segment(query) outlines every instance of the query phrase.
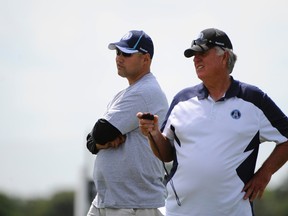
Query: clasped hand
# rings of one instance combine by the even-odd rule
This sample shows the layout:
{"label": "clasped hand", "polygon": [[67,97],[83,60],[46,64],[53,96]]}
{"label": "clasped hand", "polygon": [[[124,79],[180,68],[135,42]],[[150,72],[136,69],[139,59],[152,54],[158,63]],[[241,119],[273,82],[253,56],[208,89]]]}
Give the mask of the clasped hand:
{"label": "clasped hand", "polygon": [[120,135],[113,140],[104,144],[96,144],[96,147],[98,150],[112,148],[117,148],[122,144],[124,143],[126,139],[126,135]]}

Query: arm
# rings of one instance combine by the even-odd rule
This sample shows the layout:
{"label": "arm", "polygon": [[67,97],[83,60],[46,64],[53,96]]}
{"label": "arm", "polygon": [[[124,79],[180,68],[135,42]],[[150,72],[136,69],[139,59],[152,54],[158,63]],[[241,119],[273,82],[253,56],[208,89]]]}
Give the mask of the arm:
{"label": "arm", "polygon": [[118,136],[115,139],[104,144],[96,144],[96,147],[98,150],[110,148],[116,148],[120,145],[124,143],[126,139],[126,135],[122,135],[122,134]]}
{"label": "arm", "polygon": [[259,169],[248,183],[244,186],[243,191],[245,191],[246,192],[244,198],[245,200],[249,198],[251,202],[255,199],[257,198],[261,198],[265,189],[269,182],[273,174],[279,169],[287,162],[288,158],[288,141],[285,142],[276,146],[271,154]]}
{"label": "arm", "polygon": [[125,136],[123,136],[119,130],[106,120],[104,119],[99,119],[95,124],[95,125],[91,133],[88,134],[86,139],[87,141],[86,145],[88,150],[93,154],[97,154],[100,149],[105,149],[111,147],[117,147],[125,141]]}
{"label": "arm", "polygon": [[148,137],[149,143],[153,152],[156,157],[165,162],[169,162],[173,160],[173,149],[169,140],[164,136],[162,134],[159,129],[158,124],[158,116],[154,114],[154,120],[152,120],[142,119],[142,117],[143,113],[140,112],[136,114],[139,120],[139,127],[143,135]]}

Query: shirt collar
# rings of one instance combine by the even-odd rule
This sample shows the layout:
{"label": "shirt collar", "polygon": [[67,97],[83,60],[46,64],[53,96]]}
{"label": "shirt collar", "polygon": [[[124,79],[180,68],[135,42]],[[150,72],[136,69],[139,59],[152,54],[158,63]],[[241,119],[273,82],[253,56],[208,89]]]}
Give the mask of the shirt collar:
{"label": "shirt collar", "polygon": [[[230,76],[231,80],[231,84],[230,86],[225,94],[225,96],[218,101],[223,101],[223,100],[231,98],[237,96],[240,90],[240,86],[239,81],[235,80],[234,79],[232,76]],[[198,99],[201,100],[208,98],[209,94],[209,92],[208,90],[203,83],[199,85],[198,94]]]}

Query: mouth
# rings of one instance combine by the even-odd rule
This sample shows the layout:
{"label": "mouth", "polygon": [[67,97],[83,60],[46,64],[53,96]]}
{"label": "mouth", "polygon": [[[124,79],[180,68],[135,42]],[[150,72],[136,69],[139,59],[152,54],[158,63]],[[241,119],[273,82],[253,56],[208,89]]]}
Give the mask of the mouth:
{"label": "mouth", "polygon": [[124,68],[123,67],[122,65],[118,64],[117,63],[117,68],[120,69]]}
{"label": "mouth", "polygon": [[196,71],[197,70],[204,68],[204,66],[202,65],[197,65],[196,67]]}

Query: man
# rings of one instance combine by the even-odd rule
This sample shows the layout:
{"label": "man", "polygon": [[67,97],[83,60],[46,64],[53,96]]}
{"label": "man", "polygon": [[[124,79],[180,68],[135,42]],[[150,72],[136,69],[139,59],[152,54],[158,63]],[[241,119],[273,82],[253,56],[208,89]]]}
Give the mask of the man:
{"label": "man", "polygon": [[87,137],[87,147],[93,154],[97,154],[94,167],[94,178],[97,194],[88,213],[91,216],[118,216],[122,215],[151,216],[158,216],[162,215],[157,208],[164,206],[166,195],[166,191],[163,181],[163,168],[160,160],[156,158],[151,150],[146,138],[140,132],[137,118],[135,118],[137,111],[157,113],[162,123],[168,108],[168,102],[155,77],[150,71],[150,67],[154,52],[154,48],[152,40],[145,32],[141,31],[131,30],[118,42],[109,44],[108,48],[112,50],[116,50],[116,63],[118,71],[118,75],[128,80],[129,86],[125,89],[119,92],[108,105],[106,113],[96,123],[92,131]]}
{"label": "man", "polygon": [[[261,198],[264,190],[274,173],[285,164],[288,158],[288,119],[269,97],[258,88],[233,79],[231,75],[236,59],[230,39],[222,30],[210,28],[202,31],[197,39],[193,41],[191,47],[183,53],[188,58],[194,56],[194,64],[197,76],[203,83],[183,90],[174,97],[163,125],[160,132],[158,128],[158,120],[156,114],[154,121],[142,119],[142,113],[137,114],[142,133],[148,137],[155,155],[167,162],[173,160],[173,166],[170,177],[173,182],[182,206],[176,204],[175,198],[177,198],[168,183],[168,196],[166,204],[166,216],[250,216],[254,215],[252,203],[255,198]],[[276,143],[275,149],[254,175],[254,171],[259,148],[259,145],[266,141],[272,141]]]}

